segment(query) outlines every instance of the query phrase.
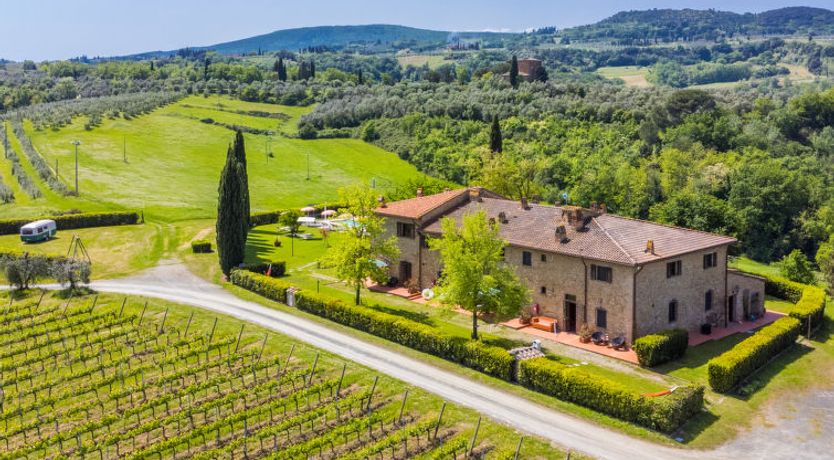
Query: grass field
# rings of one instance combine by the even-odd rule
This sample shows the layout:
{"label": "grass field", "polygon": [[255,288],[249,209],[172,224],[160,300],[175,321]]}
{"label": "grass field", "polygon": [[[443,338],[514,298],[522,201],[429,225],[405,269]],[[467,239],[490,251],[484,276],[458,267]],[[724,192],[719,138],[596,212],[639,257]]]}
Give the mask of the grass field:
{"label": "grass field", "polygon": [[436,68],[444,64],[454,62],[445,60],[443,55],[406,54],[408,55],[401,55],[397,56],[397,60],[401,66],[406,67],[410,65],[416,67],[421,67],[427,64],[431,68]]}
{"label": "grass field", "polygon": [[597,69],[597,73],[606,78],[611,79],[620,79],[624,81],[626,86],[639,87],[647,87],[652,85],[646,78],[648,73],[648,68],[637,66],[621,66],[619,67],[602,67]]}
{"label": "grass field", "polygon": [[[279,453],[281,458],[362,458],[395,452],[401,457],[415,458],[453,449],[460,457],[473,436],[477,413],[448,404],[436,439],[433,434],[442,400],[382,375],[374,389],[374,372],[252,325],[200,310],[162,302],[120,298],[111,295],[64,298],[53,292],[41,298],[37,291],[10,301],[4,292],[0,299],[5,307],[0,318],[0,340],[4,344],[0,365],[15,372],[4,377],[2,458],[38,457],[123,458],[272,458]],[[487,420],[481,423],[475,450],[488,458],[499,458],[516,447],[519,433]],[[522,458],[541,458],[564,454],[532,437],[525,442]],[[409,397],[401,404],[406,389]],[[347,371],[341,379],[343,363]]]}
{"label": "grass field", "polygon": [[[59,131],[35,131],[27,124],[34,145],[52,166],[57,160],[59,175],[71,188],[74,181],[72,140],[80,140],[80,198],[57,196],[41,184],[45,197],[37,200],[22,200],[15,204],[0,207],[0,217],[41,215],[51,210],[77,208],[87,210],[118,209],[144,210],[148,219],[168,222],[199,218],[210,218],[215,214],[217,182],[233,132],[227,128],[201,122],[206,117],[218,122],[291,133],[295,128],[295,121],[308,109],[245,102],[219,97],[206,98],[194,96],[135,119],[107,119],[97,128],[86,132],[83,117]],[[267,160],[267,135],[245,134],[253,211],[320,203],[336,199],[338,187],[358,182],[396,184],[419,175],[415,168],[393,154],[358,140],[348,139],[299,140],[278,135],[272,137],[271,147],[274,157]],[[0,172],[6,173],[8,160],[0,161]],[[253,116],[253,111],[284,115]],[[126,149],[127,162],[122,160]],[[308,158],[310,175],[307,180]]]}

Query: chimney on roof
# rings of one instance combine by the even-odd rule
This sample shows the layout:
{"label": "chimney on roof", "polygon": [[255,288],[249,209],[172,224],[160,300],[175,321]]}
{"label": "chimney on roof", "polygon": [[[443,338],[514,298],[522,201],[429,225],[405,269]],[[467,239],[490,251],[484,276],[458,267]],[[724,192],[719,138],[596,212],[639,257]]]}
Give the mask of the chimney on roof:
{"label": "chimney on roof", "polygon": [[561,224],[556,227],[555,234],[556,240],[563,244],[567,243],[569,240],[568,236],[567,238],[567,233],[566,228],[564,224]]}
{"label": "chimney on roof", "polygon": [[423,189],[422,187],[418,187],[416,191],[416,197],[423,197]]}
{"label": "chimney on roof", "polygon": [[478,202],[482,201],[481,196],[481,191],[482,191],[481,187],[471,187],[469,190],[469,195],[470,201],[473,201]]}
{"label": "chimney on roof", "polygon": [[562,217],[565,222],[576,230],[578,231],[583,230],[586,224],[585,220],[583,217],[583,209],[579,207],[575,206],[564,206],[562,209]]}
{"label": "chimney on roof", "polygon": [[384,196],[380,195],[378,198],[379,207],[384,208],[386,207],[386,204]]}
{"label": "chimney on roof", "polygon": [[655,250],[654,241],[650,239],[651,240],[647,240],[646,248],[645,252],[655,255]]}
{"label": "chimney on roof", "polygon": [[605,203],[602,203],[600,207],[600,214],[607,214],[607,207]]}
{"label": "chimney on roof", "polygon": [[522,197],[520,200],[520,205],[522,210],[529,210],[530,208],[526,197]]}

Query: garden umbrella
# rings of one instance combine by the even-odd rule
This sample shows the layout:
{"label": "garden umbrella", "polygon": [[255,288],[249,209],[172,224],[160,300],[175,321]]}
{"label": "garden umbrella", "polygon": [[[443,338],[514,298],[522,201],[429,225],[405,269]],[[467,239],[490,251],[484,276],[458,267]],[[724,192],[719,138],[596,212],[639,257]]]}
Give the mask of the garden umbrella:
{"label": "garden umbrella", "polygon": [[307,206],[300,209],[301,212],[306,213],[310,213],[315,212],[316,209],[315,208],[311,206]]}
{"label": "garden umbrella", "polygon": [[321,215],[324,217],[330,217],[336,215],[336,211],[334,210],[326,210],[321,213]]}

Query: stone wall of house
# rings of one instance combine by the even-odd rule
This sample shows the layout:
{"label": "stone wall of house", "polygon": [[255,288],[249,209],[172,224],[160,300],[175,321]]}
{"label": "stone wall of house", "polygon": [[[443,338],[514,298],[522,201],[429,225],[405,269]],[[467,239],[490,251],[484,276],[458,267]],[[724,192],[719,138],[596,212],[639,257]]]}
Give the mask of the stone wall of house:
{"label": "stone wall of house", "polygon": [[[400,261],[405,261],[411,263],[412,267],[412,278],[419,276],[418,270],[419,250],[420,238],[415,228],[414,238],[398,237],[397,241],[400,252],[399,260],[389,265],[389,276],[397,278],[400,283],[405,283],[409,280],[400,279]],[[400,219],[389,217],[384,219],[385,234],[385,238],[397,235],[397,223],[403,223],[416,225],[414,221],[410,219]]]}
{"label": "stone wall of house", "polygon": [[761,316],[764,310],[765,290],[765,279],[754,275],[747,274],[734,270],[728,270],[727,280],[728,292],[728,308],[733,310],[732,314],[728,311],[729,318],[733,318],[735,321],[748,320],[751,314]]}
{"label": "stone wall of house", "polygon": [[[725,292],[727,253],[727,247],[723,247],[691,253],[672,259],[666,259],[644,265],[636,276],[636,319],[635,338],[655,332],[673,328],[682,328],[696,333],[702,325],[712,319],[722,325],[726,301]],[[667,262],[682,261],[682,275],[667,278]],[[717,252],[717,266],[704,269],[704,254]],[[669,303],[677,300],[677,318],[674,322],[669,322]],[[707,290],[712,290],[712,308],[706,311],[706,294]]]}

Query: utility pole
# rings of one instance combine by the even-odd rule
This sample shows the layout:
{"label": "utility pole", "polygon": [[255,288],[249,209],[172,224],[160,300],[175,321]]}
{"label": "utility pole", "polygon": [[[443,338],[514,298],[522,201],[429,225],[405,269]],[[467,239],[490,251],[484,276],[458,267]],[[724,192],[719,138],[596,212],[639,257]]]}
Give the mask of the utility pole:
{"label": "utility pole", "polygon": [[76,196],[79,196],[79,188],[78,165],[78,147],[81,143],[77,139],[71,142],[75,147],[75,188]]}
{"label": "utility pole", "polygon": [[123,136],[123,162],[126,163],[127,163],[126,152],[126,136]]}
{"label": "utility pole", "polygon": [[307,175],[306,180],[310,181],[310,164],[309,159],[310,161],[309,155],[310,155],[308,150],[307,155]]}

